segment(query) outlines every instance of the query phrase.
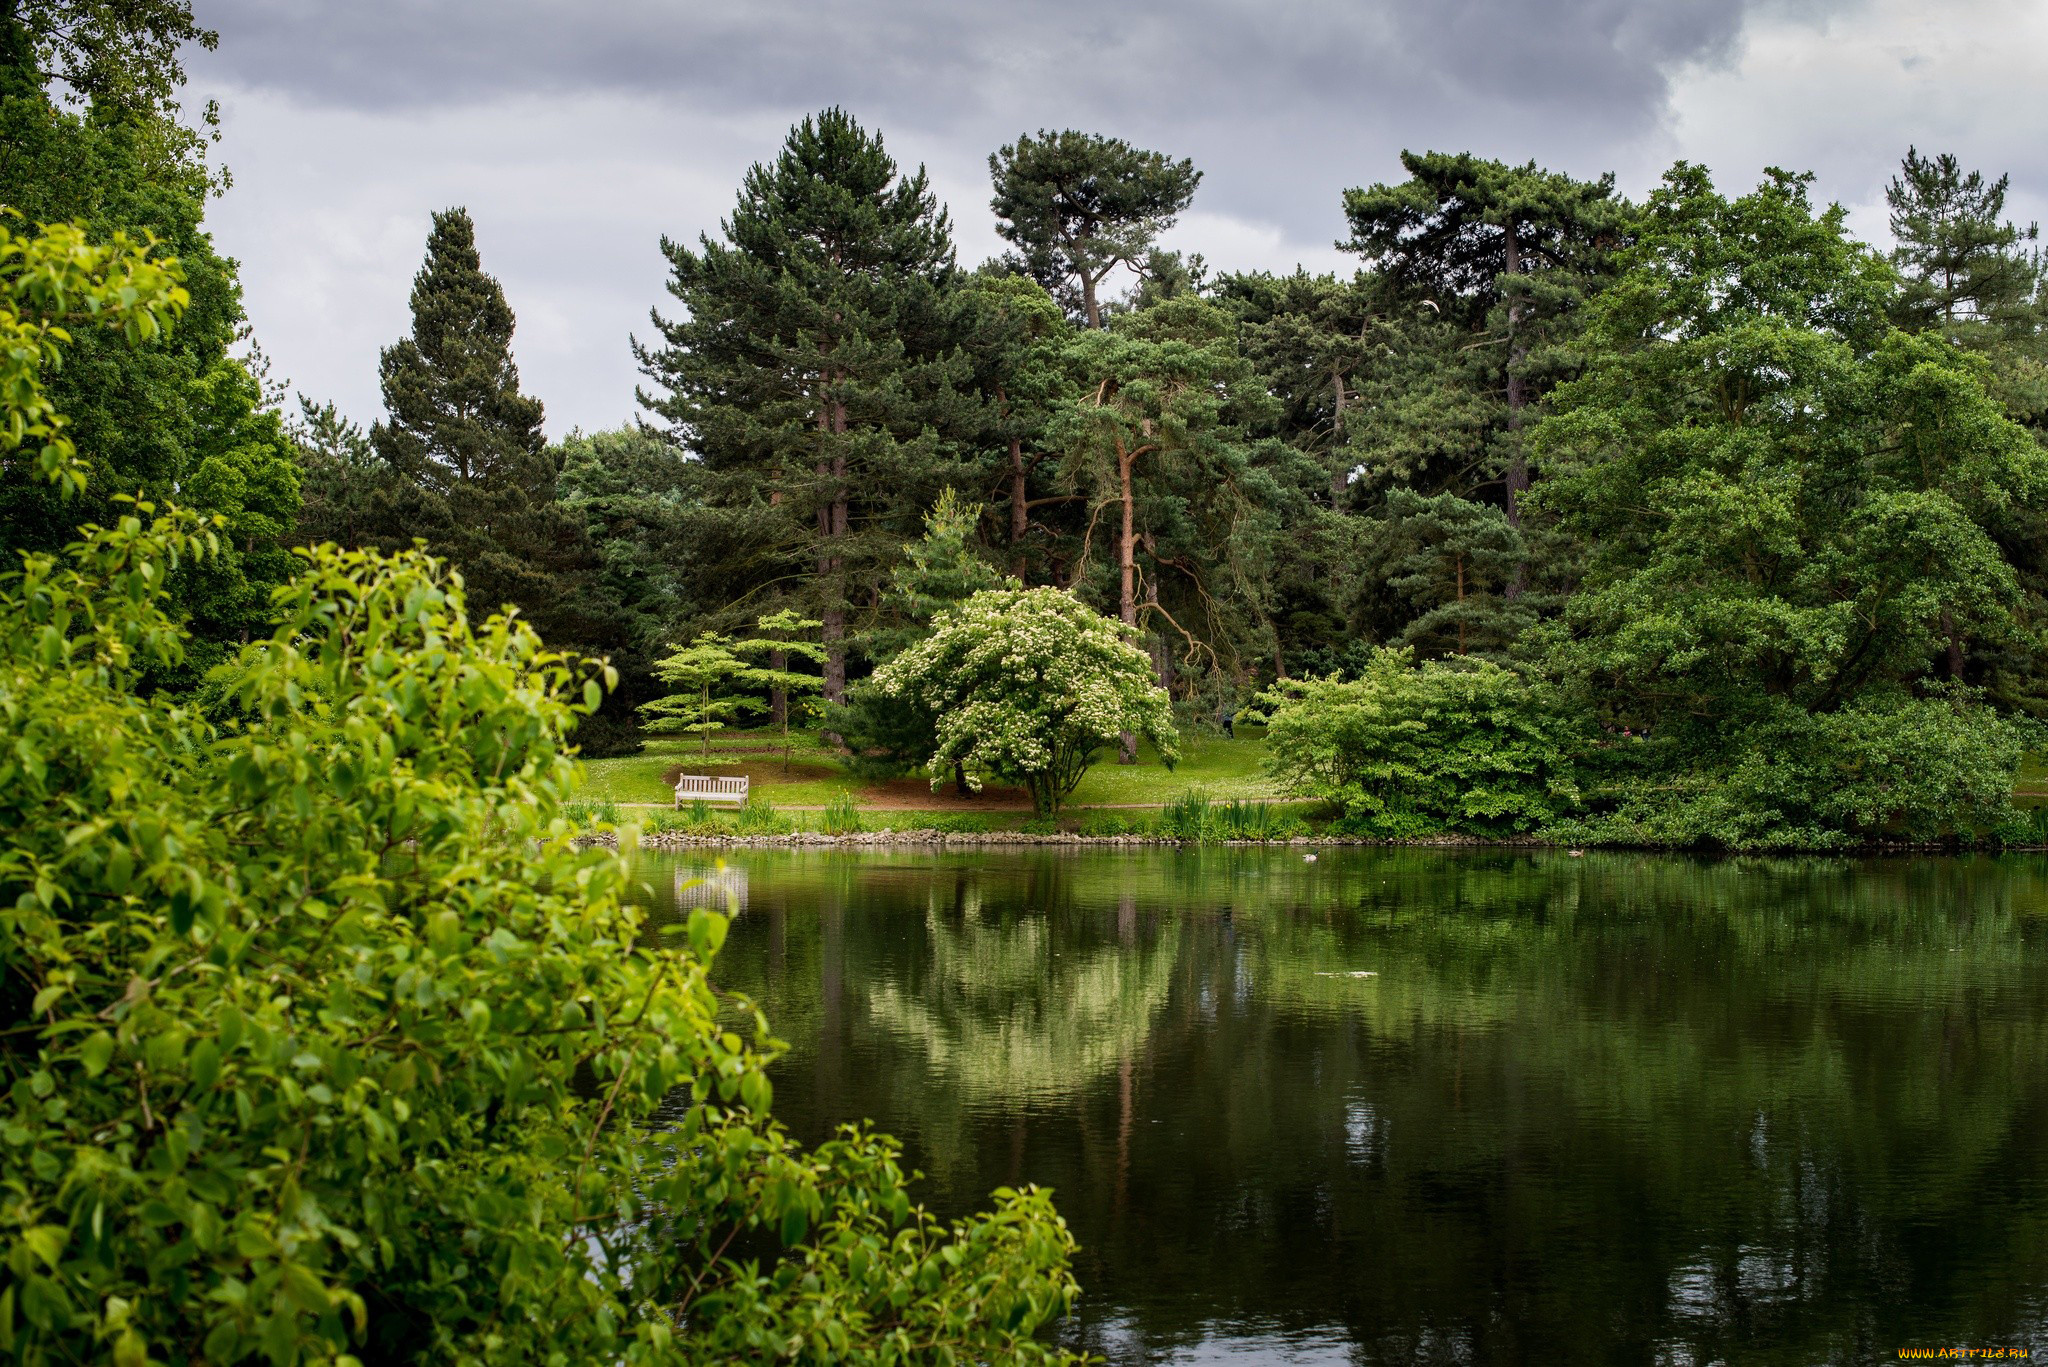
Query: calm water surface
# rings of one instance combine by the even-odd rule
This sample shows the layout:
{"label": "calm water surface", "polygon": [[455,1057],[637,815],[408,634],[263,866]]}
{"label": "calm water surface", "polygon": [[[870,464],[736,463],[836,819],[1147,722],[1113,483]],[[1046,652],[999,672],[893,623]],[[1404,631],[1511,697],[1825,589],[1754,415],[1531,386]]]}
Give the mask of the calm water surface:
{"label": "calm water surface", "polygon": [[[1902,1345],[2048,1348],[2048,869],[2040,858],[1703,862],[1667,857],[1501,853],[1214,851],[1197,853],[1001,852],[941,855],[738,852],[726,875],[742,901],[718,977],[762,1002],[791,1051],[777,1067],[776,1111],[806,1140],[864,1116],[904,1140],[926,1203],[948,1215],[977,1208],[997,1184],[1049,1184],[1079,1240],[1084,1299],[1062,1338],[1120,1363],[1814,1363],[1895,1361]],[[658,908],[672,912],[708,856],[636,855]]]}

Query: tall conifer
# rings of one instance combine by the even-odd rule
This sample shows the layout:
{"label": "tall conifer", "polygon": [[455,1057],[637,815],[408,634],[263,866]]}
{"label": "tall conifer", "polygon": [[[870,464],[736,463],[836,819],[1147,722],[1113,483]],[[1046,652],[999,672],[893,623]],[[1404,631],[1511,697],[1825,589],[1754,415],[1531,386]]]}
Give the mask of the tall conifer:
{"label": "tall conifer", "polygon": [[469,582],[470,600],[482,611],[514,602],[532,616],[550,641],[566,644],[589,635],[558,619],[570,576],[581,567],[582,537],[555,501],[555,468],[545,449],[542,402],[522,393],[510,346],[516,320],[499,283],[482,270],[472,220],[462,207],[435,213],[424,266],[415,278],[411,299],[413,332],[382,352],[380,369],[387,419],[372,428],[372,445],[395,477],[398,504],[381,518],[388,533],[402,541],[423,534],[437,552],[453,558]]}
{"label": "tall conifer", "polygon": [[835,107],[796,125],[775,161],[751,168],[720,240],[704,235],[696,248],[663,239],[673,273],[668,289],[685,310],[673,320],[653,315],[663,346],[635,346],[655,390],[640,397],[706,465],[706,510],[728,533],[744,525],[729,586],[734,595],[778,601],[822,622],[827,701],[843,700],[854,617],[875,605],[905,540],[918,534],[921,512],[946,484],[979,485],[957,439],[984,424],[980,398],[962,392],[969,365],[957,346],[956,266],[947,215],[938,207],[923,170],[902,174],[877,136]]}
{"label": "tall conifer", "polygon": [[1886,187],[1890,228],[1898,244],[1892,257],[1904,280],[1894,313],[1908,329],[1937,328],[1949,333],[1980,323],[2032,331],[2034,299],[2040,274],[2039,261],[2027,245],[2038,240],[2038,226],[2021,227],[2003,219],[2009,176],[1987,181],[1979,171],[1964,172],[1953,154],[1924,156],[1910,147],[1898,175]]}
{"label": "tall conifer", "polygon": [[[1531,483],[1522,435],[1532,407],[1554,375],[1550,360],[1605,266],[1605,256],[1619,237],[1622,204],[1614,196],[1612,175],[1587,183],[1528,164],[1516,167],[1466,154],[1402,153],[1407,182],[1346,191],[1345,208],[1354,237],[1343,246],[1361,253],[1399,287],[1499,344],[1492,380],[1503,407],[1497,457],[1509,525],[1520,526],[1521,502]],[[1519,576],[1508,593],[1520,593]]]}
{"label": "tall conifer", "polygon": [[1041,132],[1024,136],[989,157],[998,233],[1019,248],[1018,264],[1035,279],[1057,292],[1089,328],[1100,327],[1103,314],[1098,289],[1118,266],[1144,274],[1157,238],[1189,204],[1202,176],[1187,159],[1176,161],[1161,153],[1137,148],[1121,140],[1072,130]]}

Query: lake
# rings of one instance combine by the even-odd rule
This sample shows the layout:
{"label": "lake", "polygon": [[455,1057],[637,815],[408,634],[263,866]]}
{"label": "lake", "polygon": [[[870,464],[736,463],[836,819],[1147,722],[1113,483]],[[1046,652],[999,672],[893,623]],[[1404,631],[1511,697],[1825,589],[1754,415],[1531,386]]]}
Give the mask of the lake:
{"label": "lake", "polygon": [[[729,851],[723,878],[741,905],[716,977],[759,1001],[790,1050],[775,1068],[777,1113],[806,1141],[863,1116],[904,1140],[921,1199],[944,1215],[974,1210],[998,1184],[1047,1184],[1078,1239],[1083,1299],[1061,1338],[1120,1363],[1812,1363],[1896,1361],[1901,1346],[2048,1347],[2048,861],[2030,856],[1882,860],[1742,859],[1533,851],[1283,850],[1010,850],[940,853]],[[679,886],[714,864],[710,851],[634,854],[662,914],[707,893]]]}

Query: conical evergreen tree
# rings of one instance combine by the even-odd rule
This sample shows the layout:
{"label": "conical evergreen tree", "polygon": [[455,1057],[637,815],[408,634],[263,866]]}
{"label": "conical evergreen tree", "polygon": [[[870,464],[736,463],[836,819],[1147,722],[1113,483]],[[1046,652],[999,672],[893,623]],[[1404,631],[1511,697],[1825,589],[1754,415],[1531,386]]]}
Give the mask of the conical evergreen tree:
{"label": "conical evergreen tree", "polygon": [[416,276],[411,297],[413,333],[381,353],[381,383],[389,420],[372,430],[376,449],[394,469],[431,491],[448,497],[464,484],[484,485],[529,474],[544,444],[542,403],[520,393],[510,345],[516,320],[499,284],[482,270],[471,219],[462,207],[434,214],[425,264]]}
{"label": "conical evergreen tree", "polygon": [[1523,539],[1500,508],[1447,493],[1425,497],[1409,489],[1390,489],[1386,502],[1386,544],[1381,548],[1389,563],[1388,587],[1406,597],[1421,614],[1409,622],[1398,640],[1436,654],[1504,654],[1530,620],[1528,597],[1508,603],[1503,592],[1524,560]]}
{"label": "conical evergreen tree", "polygon": [[979,591],[1001,585],[1004,577],[975,550],[974,540],[980,509],[963,501],[951,487],[944,489],[925,520],[925,536],[905,547],[903,561],[894,568],[884,602],[895,622],[874,632],[874,644],[879,655],[891,656],[927,634],[931,620],[940,612],[959,605]]}
{"label": "conical evergreen tree", "polygon": [[510,346],[516,320],[499,283],[482,270],[471,219],[464,209],[454,208],[434,215],[425,264],[413,281],[413,333],[382,352],[380,369],[387,419],[372,428],[371,444],[395,477],[392,500],[379,521],[398,540],[422,535],[465,573],[471,603],[484,612],[509,602],[522,607],[552,643],[567,644],[592,637],[561,617],[572,578],[587,559],[579,526],[556,505],[554,464],[545,451],[542,402],[521,393]]}
{"label": "conical evergreen tree", "polygon": [[980,398],[964,391],[970,367],[956,343],[961,323],[950,229],[922,170],[902,175],[880,140],[839,109],[830,109],[795,126],[776,160],[750,169],[720,241],[705,235],[696,249],[664,239],[673,274],[669,289],[686,311],[679,319],[653,318],[665,345],[635,349],[657,392],[640,397],[706,465],[706,515],[735,549],[728,584],[733,597],[780,603],[822,622],[827,700],[843,700],[854,616],[875,604],[905,541],[918,534],[921,512],[944,486],[981,487],[970,437],[987,424]]}

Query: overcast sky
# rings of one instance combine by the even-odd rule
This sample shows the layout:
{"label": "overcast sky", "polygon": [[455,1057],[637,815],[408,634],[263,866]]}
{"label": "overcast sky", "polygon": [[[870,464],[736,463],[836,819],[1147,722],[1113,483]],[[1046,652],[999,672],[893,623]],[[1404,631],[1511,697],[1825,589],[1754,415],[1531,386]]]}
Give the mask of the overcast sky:
{"label": "overcast sky", "polygon": [[221,31],[219,52],[191,56],[191,95],[219,99],[232,190],[209,211],[218,245],[239,260],[255,335],[293,387],[367,422],[379,415],[376,354],[408,328],[407,297],[433,209],[463,203],[475,218],[486,268],[502,281],[520,323],[514,346],[526,389],[546,402],[550,434],[617,425],[635,414],[629,338],[666,299],[658,238],[715,233],[747,165],[770,157],[801,114],[839,103],[881,134],[901,164],[925,164],[953,216],[961,260],[971,265],[998,250],[988,211],[987,154],[1023,131],[1074,126],[1194,159],[1205,179],[1168,245],[1201,252],[1219,269],[1342,268],[1342,189],[1398,177],[1401,149],[1465,150],[1587,176],[1609,169],[1637,196],[1676,158],[1706,162],[1724,190],[1747,187],[1767,164],[1816,171],[1820,198],[1841,200],[1865,236],[1884,236],[1883,186],[1909,142],[2014,179],[2009,209],[2024,222],[2048,213],[2048,6],[2029,0],[1033,0],[1001,5],[921,0],[197,0],[198,18]]}

